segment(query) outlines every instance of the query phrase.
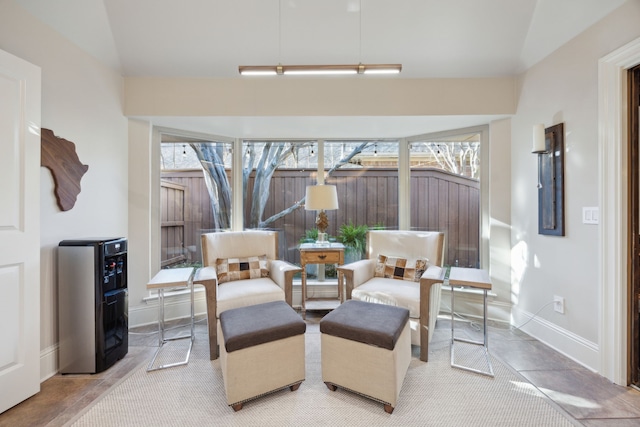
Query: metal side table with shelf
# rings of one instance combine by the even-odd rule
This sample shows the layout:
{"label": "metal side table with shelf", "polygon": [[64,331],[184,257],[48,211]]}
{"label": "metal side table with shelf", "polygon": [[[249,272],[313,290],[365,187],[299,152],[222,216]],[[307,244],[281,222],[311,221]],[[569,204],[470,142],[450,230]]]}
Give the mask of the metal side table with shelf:
{"label": "metal side table with shelf", "polygon": [[[448,267],[443,269],[443,284],[450,287],[451,293],[451,342],[450,346],[451,362],[451,366],[457,368],[493,377],[494,375],[488,348],[487,319],[487,292],[492,289],[490,276],[486,270],[471,268]],[[473,340],[455,337],[455,292],[454,287],[472,287],[483,291],[483,342]],[[455,342],[462,342],[474,345],[482,346],[487,365],[487,370],[482,370],[459,364],[455,360]]]}
{"label": "metal side table with shelf", "polygon": [[[193,281],[195,268],[186,268],[162,269],[148,282],[147,289],[157,289],[158,293],[158,347],[152,359],[147,367],[147,372],[188,364],[189,359],[195,337],[194,292],[194,286]],[[190,292],[190,334],[177,336],[172,338],[165,338],[164,303],[164,290],[173,288],[188,288]],[[189,339],[190,340],[187,352],[184,360],[173,363],[169,363],[154,367],[154,364],[165,343],[173,340]]]}

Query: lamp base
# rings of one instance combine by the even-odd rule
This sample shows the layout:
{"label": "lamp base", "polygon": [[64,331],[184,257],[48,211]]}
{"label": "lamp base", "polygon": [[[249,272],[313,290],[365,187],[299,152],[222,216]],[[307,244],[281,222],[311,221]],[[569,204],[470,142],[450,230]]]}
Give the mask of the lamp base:
{"label": "lamp base", "polygon": [[318,238],[315,243],[318,246],[328,246],[331,244],[330,243],[327,239],[327,233],[322,232],[318,232]]}

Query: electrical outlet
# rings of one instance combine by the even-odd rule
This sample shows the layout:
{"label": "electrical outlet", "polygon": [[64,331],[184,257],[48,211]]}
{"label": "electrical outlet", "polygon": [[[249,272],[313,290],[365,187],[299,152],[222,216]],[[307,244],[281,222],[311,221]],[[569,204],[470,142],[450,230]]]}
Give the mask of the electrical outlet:
{"label": "electrical outlet", "polygon": [[565,301],[563,297],[558,296],[554,296],[554,311],[560,313],[560,314],[564,314],[565,305]]}

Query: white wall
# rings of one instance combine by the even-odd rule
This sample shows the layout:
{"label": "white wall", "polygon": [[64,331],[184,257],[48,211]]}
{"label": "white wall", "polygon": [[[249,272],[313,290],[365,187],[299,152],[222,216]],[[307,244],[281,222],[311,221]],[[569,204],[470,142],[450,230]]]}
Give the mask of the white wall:
{"label": "white wall", "polygon": [[[566,302],[565,315],[555,313],[551,305],[542,310],[536,319],[525,327],[526,331],[594,370],[598,370],[601,353],[610,350],[601,348],[598,334],[601,311],[600,291],[598,281],[600,261],[598,257],[598,226],[581,224],[582,207],[599,206],[598,183],[598,59],[640,36],[640,1],[630,1],[527,71],[521,78],[518,110],[512,122],[512,251],[514,323],[519,324],[552,300],[554,295],[563,296]],[[532,125],[543,122],[547,127],[563,121],[565,128],[565,210],[566,237],[540,236],[537,229],[537,157],[531,153]]]}
{"label": "white wall", "polygon": [[152,253],[152,240],[153,236],[151,220],[152,205],[150,197],[152,185],[151,155],[152,151],[152,126],[148,122],[129,120],[129,175],[130,181],[128,190],[129,198],[129,218],[131,226],[129,234],[129,253],[128,262],[136,268],[129,268],[129,278],[130,282],[129,291],[130,323],[135,324],[147,323],[131,316],[131,311],[138,311],[142,301],[146,294],[146,286],[136,286],[148,282],[154,270],[159,268],[159,255],[154,265]]}
{"label": "white wall", "polygon": [[[490,126],[491,131],[489,153],[489,206],[485,209],[489,214],[487,219],[489,235],[485,237],[489,239],[489,265],[492,282],[492,290],[497,296],[489,306],[489,317],[495,319],[509,322],[511,310],[511,274],[510,251],[511,229],[511,170],[509,166],[511,155],[511,119],[506,119],[492,122]],[[475,313],[481,313],[479,306]]]}
{"label": "white wall", "polygon": [[127,121],[122,114],[123,95],[123,81],[119,73],[106,67],[33,17],[12,1],[1,1],[0,6],[0,48],[41,67],[42,71],[42,127],[52,129],[56,135],[74,142],[80,161],[90,167],[81,181],[81,191],[73,209],[63,212],[57,207],[51,174],[47,168],[41,168],[41,378],[47,378],[57,371],[57,264],[56,249],[59,241],[70,238],[91,237],[127,237],[128,212],[127,201],[128,174]]}
{"label": "white wall", "polygon": [[339,78],[335,79],[319,78],[268,79],[172,78],[125,77],[125,115],[134,117],[157,116],[242,116],[401,116],[494,115],[498,116],[514,114],[516,105],[516,78],[508,76],[499,78],[419,79],[369,78],[365,79]]}

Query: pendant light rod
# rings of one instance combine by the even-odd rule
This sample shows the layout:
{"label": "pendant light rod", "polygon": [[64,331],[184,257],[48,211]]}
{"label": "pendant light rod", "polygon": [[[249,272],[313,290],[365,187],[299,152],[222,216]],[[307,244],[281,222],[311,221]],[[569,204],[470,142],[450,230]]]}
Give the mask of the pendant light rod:
{"label": "pendant light rod", "polygon": [[[402,69],[402,64],[359,64],[339,65],[259,65],[239,66],[237,71],[243,76],[295,75],[346,75],[369,74],[399,74]],[[281,60],[282,50],[282,5],[281,0],[278,0],[278,60]],[[359,48],[358,55],[361,60],[362,50],[362,1],[360,0],[358,4],[358,27],[359,37],[358,44]]]}
{"label": "pendant light rod", "polygon": [[239,66],[238,69],[240,74],[244,76],[286,75],[344,75],[367,74],[397,74],[401,72],[402,68],[402,64],[364,64],[342,65],[287,65],[277,64],[279,65],[261,66]]}

